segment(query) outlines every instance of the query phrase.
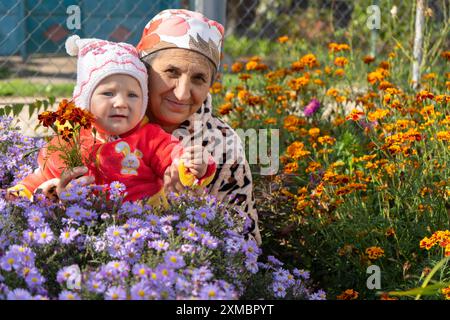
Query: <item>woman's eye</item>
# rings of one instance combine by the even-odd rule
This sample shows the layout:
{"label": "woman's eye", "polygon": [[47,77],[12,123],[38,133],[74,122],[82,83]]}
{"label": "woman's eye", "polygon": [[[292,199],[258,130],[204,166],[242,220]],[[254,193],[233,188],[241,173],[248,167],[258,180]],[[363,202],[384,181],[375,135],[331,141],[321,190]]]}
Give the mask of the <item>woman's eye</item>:
{"label": "woman's eye", "polygon": [[165,72],[171,76],[177,75],[178,74],[177,70],[173,69],[167,69]]}
{"label": "woman's eye", "polygon": [[194,79],[197,81],[204,83],[206,82],[205,77],[201,76],[196,76]]}

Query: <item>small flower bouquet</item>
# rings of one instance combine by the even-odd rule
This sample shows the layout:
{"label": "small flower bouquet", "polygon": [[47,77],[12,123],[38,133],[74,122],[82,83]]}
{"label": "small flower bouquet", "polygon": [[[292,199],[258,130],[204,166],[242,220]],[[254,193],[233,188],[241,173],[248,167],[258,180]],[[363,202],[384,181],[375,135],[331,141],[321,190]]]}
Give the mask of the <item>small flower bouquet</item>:
{"label": "small flower bouquet", "polygon": [[53,130],[57,138],[57,143],[48,145],[49,153],[58,152],[61,159],[67,168],[72,168],[84,165],[84,160],[82,154],[81,129],[91,129],[94,117],[90,112],[76,107],[74,103],[65,99],[60,102],[57,112],[46,111],[38,115],[39,123],[45,127]]}

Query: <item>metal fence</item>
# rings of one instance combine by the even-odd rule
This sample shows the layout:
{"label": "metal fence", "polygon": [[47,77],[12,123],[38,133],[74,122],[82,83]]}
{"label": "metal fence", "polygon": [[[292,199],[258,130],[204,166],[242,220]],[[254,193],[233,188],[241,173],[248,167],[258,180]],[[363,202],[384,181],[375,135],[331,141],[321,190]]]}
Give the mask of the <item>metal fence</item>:
{"label": "metal fence", "polygon": [[[355,49],[374,54],[393,44],[386,39],[394,39],[411,47],[414,36],[415,0],[361,0],[357,1],[337,0],[156,0],[99,0],[95,1],[73,0],[0,0],[0,105],[23,101],[28,102],[35,98],[50,95],[65,96],[75,79],[76,59],[67,57],[64,51],[64,41],[70,34],[78,34],[84,37],[97,37],[136,44],[147,21],[158,12],[166,8],[186,8],[203,12],[224,24],[226,29],[225,58],[229,62],[241,55],[253,55],[260,47],[255,44],[262,41],[273,42],[283,34],[303,42],[308,48],[325,47],[331,41],[349,41]],[[425,0],[425,12],[432,43],[434,38],[444,35],[443,48],[449,45],[448,31],[450,0]]]}

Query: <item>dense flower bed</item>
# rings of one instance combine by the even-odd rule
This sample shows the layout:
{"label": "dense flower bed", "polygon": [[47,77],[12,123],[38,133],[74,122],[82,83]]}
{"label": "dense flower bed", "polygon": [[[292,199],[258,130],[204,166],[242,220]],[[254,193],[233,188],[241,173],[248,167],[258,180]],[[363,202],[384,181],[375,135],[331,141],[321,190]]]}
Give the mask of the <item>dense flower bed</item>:
{"label": "dense flower bed", "polygon": [[[41,194],[36,194],[32,202],[27,199],[18,199],[9,202],[5,201],[3,189],[0,200],[0,298],[7,299],[214,299],[271,298],[325,299],[325,292],[311,290],[308,272],[296,269],[289,271],[283,267],[283,263],[271,256],[266,263],[257,262],[262,251],[253,240],[244,238],[242,231],[248,222],[238,207],[228,207],[209,196],[169,195],[170,208],[166,210],[156,209],[141,202],[122,202],[126,191],[122,184],[115,182],[110,185],[86,187],[74,184],[61,196],[61,201],[54,203]],[[11,146],[19,141],[27,141],[10,127],[0,145],[16,150]],[[16,181],[16,166],[6,171],[4,187]],[[19,166],[29,148],[20,148],[14,155]],[[258,291],[247,291],[248,284],[255,286],[255,280],[262,289]],[[27,160],[32,168],[34,164],[32,160]]]}

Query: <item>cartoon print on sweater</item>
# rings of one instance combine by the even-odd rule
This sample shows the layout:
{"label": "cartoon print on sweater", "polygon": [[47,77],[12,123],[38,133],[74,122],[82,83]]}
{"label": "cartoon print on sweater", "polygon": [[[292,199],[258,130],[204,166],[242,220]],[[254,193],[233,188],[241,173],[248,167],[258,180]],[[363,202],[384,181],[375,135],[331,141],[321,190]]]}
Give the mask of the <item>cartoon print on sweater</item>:
{"label": "cartoon print on sweater", "polygon": [[137,149],[133,152],[131,152],[131,149],[127,142],[121,141],[115,147],[115,151],[118,153],[123,153],[125,157],[121,162],[121,174],[127,175],[137,175],[137,169],[139,168],[140,164],[139,158],[143,158],[143,153]]}

